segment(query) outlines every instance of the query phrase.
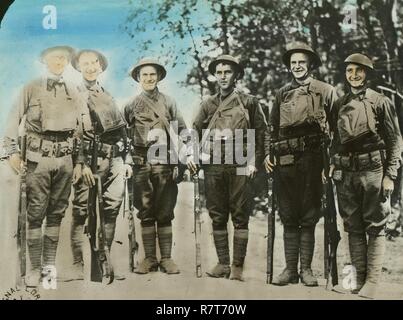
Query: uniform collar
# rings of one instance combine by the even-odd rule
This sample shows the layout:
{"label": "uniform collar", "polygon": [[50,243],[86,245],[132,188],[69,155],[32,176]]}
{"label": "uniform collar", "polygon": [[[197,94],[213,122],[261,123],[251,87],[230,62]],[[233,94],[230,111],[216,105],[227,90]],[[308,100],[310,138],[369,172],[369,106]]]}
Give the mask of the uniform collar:
{"label": "uniform collar", "polygon": [[64,82],[63,74],[59,75],[56,75],[48,71],[47,72],[45,76],[46,79],[49,80],[55,81],[58,82]]}
{"label": "uniform collar", "polygon": [[144,96],[152,100],[157,101],[158,101],[159,95],[160,94],[157,86],[152,92],[148,92],[143,90],[142,93]]}
{"label": "uniform collar", "polygon": [[103,91],[102,87],[98,81],[96,80],[91,82],[85,79],[83,79],[83,85],[87,90],[91,91],[95,91],[100,92],[98,91]]}
{"label": "uniform collar", "polygon": [[358,93],[356,93],[356,94],[351,91],[351,88],[350,91],[348,94],[348,100],[357,99],[361,101],[366,97],[368,89],[369,88],[365,87]]}
{"label": "uniform collar", "polygon": [[44,83],[46,87],[47,91],[49,91],[56,90],[56,86],[62,87],[60,86],[65,86],[65,82],[62,75],[58,76],[50,73],[49,71],[47,75],[46,75]]}
{"label": "uniform collar", "polygon": [[307,87],[309,91],[309,87],[311,86],[313,78],[310,75],[305,81],[305,83],[303,84],[299,84],[295,79],[295,78],[292,79],[291,84],[291,88],[294,89],[298,88],[299,87]]}

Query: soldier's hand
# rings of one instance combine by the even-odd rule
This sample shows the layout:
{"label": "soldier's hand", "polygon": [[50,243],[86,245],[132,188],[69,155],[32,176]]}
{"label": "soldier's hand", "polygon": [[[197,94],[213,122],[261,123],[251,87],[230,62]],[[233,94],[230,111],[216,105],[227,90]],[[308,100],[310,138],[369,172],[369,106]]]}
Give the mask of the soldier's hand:
{"label": "soldier's hand", "polygon": [[82,178],[84,182],[87,186],[91,187],[95,186],[95,179],[91,170],[87,165],[83,165],[82,172]]}
{"label": "soldier's hand", "polygon": [[21,170],[21,165],[22,167],[23,163],[21,159],[21,157],[19,153],[14,153],[9,157],[8,161],[12,169],[18,174],[20,174]]}
{"label": "soldier's hand", "polygon": [[394,183],[392,179],[388,176],[386,176],[383,178],[382,185],[382,191],[383,201],[386,201],[391,195],[394,189]]}
{"label": "soldier's hand", "polygon": [[335,165],[331,164],[329,167],[329,178],[332,178],[333,177],[333,173],[335,169]]}
{"label": "soldier's hand", "polygon": [[273,172],[273,170],[276,164],[276,161],[274,157],[273,162],[273,164],[270,160],[270,156],[268,155],[267,155],[264,161],[264,165],[266,170],[266,172]]}
{"label": "soldier's hand", "polygon": [[131,166],[132,165],[126,164],[124,164],[124,175],[126,179],[130,179],[131,178],[133,174],[133,170]]}
{"label": "soldier's hand", "polygon": [[178,177],[179,173],[178,165],[177,167],[176,165],[173,169],[172,177],[174,181],[176,181]]}
{"label": "soldier's hand", "polygon": [[195,164],[193,156],[188,156],[187,159],[186,163],[188,168],[191,173],[191,174],[195,174],[196,173],[198,169],[196,163]]}
{"label": "soldier's hand", "polygon": [[257,170],[257,168],[256,167],[252,165],[248,165],[247,168],[247,174],[246,174],[249,179],[253,179],[255,177]]}
{"label": "soldier's hand", "polygon": [[82,164],[76,164],[74,168],[73,173],[72,184],[74,185],[81,179],[82,175]]}

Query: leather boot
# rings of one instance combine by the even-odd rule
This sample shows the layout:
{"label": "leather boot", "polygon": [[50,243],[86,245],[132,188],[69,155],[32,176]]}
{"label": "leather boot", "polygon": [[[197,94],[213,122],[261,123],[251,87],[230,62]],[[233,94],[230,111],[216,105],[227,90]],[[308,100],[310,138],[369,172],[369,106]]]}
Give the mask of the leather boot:
{"label": "leather boot", "polygon": [[298,265],[299,253],[300,229],[296,227],[290,227],[284,226],[284,232],[283,236],[284,244],[284,250],[286,263],[286,267],[281,274],[276,277],[273,281],[273,285],[283,286],[289,284],[295,284],[299,282],[299,277],[297,269]]}
{"label": "leather boot", "polygon": [[39,286],[41,280],[42,250],[42,228],[35,228],[33,229],[28,229],[27,234],[27,242],[28,250],[30,261],[31,268],[27,274],[25,278],[25,282],[26,286],[31,287],[35,287]]}
{"label": "leather boot", "polygon": [[355,233],[349,233],[348,237],[349,243],[349,248],[351,261],[356,273],[356,287],[351,289],[351,293],[356,294],[360,291],[363,286],[365,282],[367,270],[367,243],[366,234],[364,233],[359,234]]}
{"label": "leather boot", "polygon": [[385,235],[369,235],[368,241],[367,254],[367,273],[366,280],[364,285],[361,289],[358,294],[361,297],[369,298],[374,300],[377,291],[379,280],[381,276],[383,263],[386,247]]}
{"label": "leather boot", "polygon": [[231,270],[229,265],[230,263],[228,236],[227,230],[213,230],[213,237],[218,259],[218,264],[209,271],[205,273],[211,277],[219,278],[223,277],[227,279],[230,275]]}
{"label": "leather boot", "polygon": [[146,274],[150,272],[158,270],[158,262],[156,256],[156,230],[154,225],[149,227],[142,227],[142,237],[144,250],[145,254],[145,258],[140,262],[138,267],[135,271],[135,273],[142,274]]}
{"label": "leather boot", "polygon": [[165,273],[170,274],[176,274],[181,273],[171,257],[172,245],[172,226],[167,226],[165,227],[158,227],[158,237],[161,256],[160,266],[160,270]]}
{"label": "leather boot", "polygon": [[233,262],[231,268],[231,272],[230,279],[235,280],[244,281],[242,274],[243,274],[243,267],[247,249],[248,239],[248,229],[234,229],[233,246]]}
{"label": "leather boot", "polygon": [[315,242],[315,227],[301,227],[300,236],[300,277],[301,281],[304,285],[309,287],[318,286],[318,283],[316,278],[313,274],[311,267],[313,257]]}

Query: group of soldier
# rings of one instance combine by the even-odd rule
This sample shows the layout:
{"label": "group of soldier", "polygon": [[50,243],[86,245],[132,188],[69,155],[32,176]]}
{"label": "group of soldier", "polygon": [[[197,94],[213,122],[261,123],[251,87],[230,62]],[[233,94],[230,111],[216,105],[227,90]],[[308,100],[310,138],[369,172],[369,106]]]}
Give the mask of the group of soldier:
{"label": "group of soldier", "polygon": [[[321,216],[322,182],[333,177],[336,185],[339,211],[348,235],[351,260],[357,272],[357,287],[352,291],[364,297],[373,297],[379,280],[385,248],[384,228],[390,208],[390,198],[400,161],[400,132],[394,107],[389,99],[369,88],[368,83],[375,71],[371,58],[356,52],[345,59],[345,74],[348,93],[339,99],[333,86],[311,77],[312,71],[322,65],[318,54],[306,43],[292,42],[285,52],[282,59],[292,76],[292,81],[277,91],[275,103],[267,120],[257,98],[236,89],[236,82],[244,76],[244,68],[234,56],[220,55],[209,64],[208,70],[217,79],[218,93],[204,99],[191,128],[201,137],[205,129],[223,133],[242,129],[245,138],[241,141],[241,150],[247,147],[246,131],[253,129],[255,134],[254,156],[241,165],[229,160],[225,152],[213,155],[218,162],[200,165],[194,147],[186,148],[186,165],[193,175],[203,168],[207,208],[212,222],[213,236],[218,262],[206,275],[213,277],[223,277],[243,281],[243,270],[248,244],[249,202],[251,182],[259,169],[274,174],[280,216],[284,229],[285,269],[273,282],[279,286],[301,282],[307,286],[318,286],[311,268],[315,243],[315,227]],[[17,104],[12,110],[6,133],[9,163],[18,173],[23,165],[18,145],[19,127],[22,123],[27,139],[26,157],[27,181],[27,242],[31,268],[25,278],[26,286],[37,286],[43,276],[44,268],[55,265],[61,221],[68,206],[72,184],[74,188],[71,246],[73,257],[73,280],[84,280],[82,245],[89,189],[94,186],[96,176],[102,181],[102,192],[105,214],[105,239],[110,250],[114,237],[116,221],[125,194],[125,179],[132,178],[133,199],[141,224],[141,233],[145,256],[136,270],[140,275],[159,270],[168,274],[176,274],[180,272],[172,257],[172,226],[181,172],[176,164],[149,157],[150,146],[172,144],[168,123],[177,121],[179,131],[187,128],[173,98],[159,91],[157,84],[166,77],[166,68],[154,59],[144,58],[132,68],[131,77],[141,85],[142,92],[125,105],[122,114],[111,96],[98,81],[98,77],[109,66],[106,57],[96,50],[82,50],[77,53],[67,45],[44,49],[40,57],[47,69],[47,74],[24,87]],[[76,88],[62,77],[69,62],[82,76],[82,84]],[[329,177],[324,176],[321,143],[324,136],[328,138],[331,157]],[[91,170],[91,144],[95,134],[100,136],[101,146],[98,153],[97,171]],[[227,226],[230,215],[233,223],[233,254],[231,263]],[[235,143],[234,135],[208,136],[209,141]],[[154,129],[165,131],[170,139],[150,138],[149,132]],[[157,238],[160,250],[159,261],[157,257]],[[239,175],[239,166],[245,170]]]}

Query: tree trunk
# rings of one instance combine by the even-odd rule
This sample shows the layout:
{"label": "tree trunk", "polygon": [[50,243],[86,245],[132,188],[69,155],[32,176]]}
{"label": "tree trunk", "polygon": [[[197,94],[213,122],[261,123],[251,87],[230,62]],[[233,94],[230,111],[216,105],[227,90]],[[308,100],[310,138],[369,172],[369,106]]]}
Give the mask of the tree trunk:
{"label": "tree trunk", "polygon": [[230,54],[229,50],[228,35],[227,37],[228,32],[227,17],[227,13],[225,7],[225,5],[221,4],[220,7],[221,23],[222,41],[224,45],[223,52],[224,50],[224,54]]}
{"label": "tree trunk", "polygon": [[[389,60],[397,59],[401,64],[403,60],[402,56],[398,57],[402,50],[398,50],[398,42],[397,34],[392,18],[392,13],[394,2],[394,0],[373,0],[374,9],[376,10],[376,16],[380,23],[385,39],[388,55]],[[388,70],[390,73],[392,80],[399,91],[402,92],[403,88],[403,78],[401,70],[391,70],[389,65],[390,61],[388,61]]]}

